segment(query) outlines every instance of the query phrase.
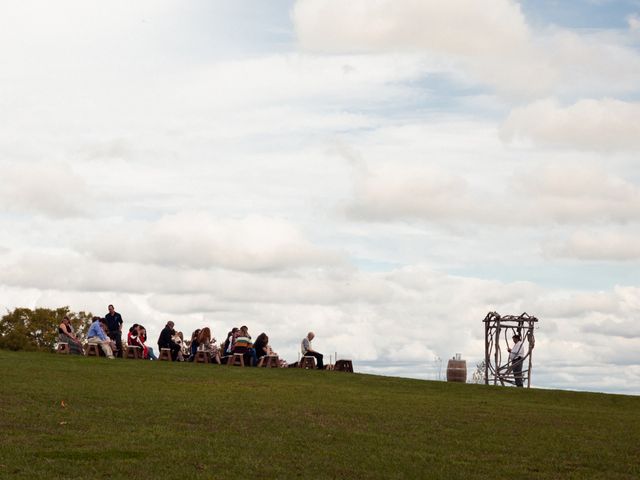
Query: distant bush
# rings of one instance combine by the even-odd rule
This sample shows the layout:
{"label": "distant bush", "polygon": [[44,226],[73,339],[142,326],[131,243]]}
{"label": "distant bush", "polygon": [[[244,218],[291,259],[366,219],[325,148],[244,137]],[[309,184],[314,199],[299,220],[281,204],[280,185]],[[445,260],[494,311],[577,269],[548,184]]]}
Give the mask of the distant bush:
{"label": "distant bush", "polygon": [[33,310],[26,308],[18,308],[5,314],[0,320],[0,348],[4,349],[17,350],[43,351],[52,349],[58,338],[58,327],[66,314],[69,318],[77,336],[81,339],[90,326],[92,316],[91,312],[71,312],[68,306],[55,309],[39,308]]}

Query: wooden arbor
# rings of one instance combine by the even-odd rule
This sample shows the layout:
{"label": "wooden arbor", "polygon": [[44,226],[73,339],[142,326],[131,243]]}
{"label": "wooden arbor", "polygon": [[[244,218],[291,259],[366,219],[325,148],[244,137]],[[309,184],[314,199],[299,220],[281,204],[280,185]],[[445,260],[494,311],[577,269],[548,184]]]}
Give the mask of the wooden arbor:
{"label": "wooden arbor", "polygon": [[[502,385],[508,384],[515,385],[516,381],[513,370],[513,366],[509,360],[508,348],[512,348],[512,337],[516,334],[520,335],[524,344],[521,379],[528,389],[531,382],[532,354],[535,344],[534,329],[538,319],[525,313],[518,316],[509,315],[501,316],[496,312],[489,312],[483,321],[485,326],[485,384]],[[501,349],[501,334],[504,339],[504,345]]]}

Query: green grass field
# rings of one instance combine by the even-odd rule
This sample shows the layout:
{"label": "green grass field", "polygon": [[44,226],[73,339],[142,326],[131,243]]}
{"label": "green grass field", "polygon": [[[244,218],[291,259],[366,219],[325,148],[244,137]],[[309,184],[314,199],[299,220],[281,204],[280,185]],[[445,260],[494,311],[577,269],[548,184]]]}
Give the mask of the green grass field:
{"label": "green grass field", "polygon": [[640,479],[640,397],[454,384],[354,374],[286,369],[264,369],[74,357],[51,354],[0,351],[0,478],[221,478],[305,479],[318,478],[466,478],[571,479],[576,478]]}

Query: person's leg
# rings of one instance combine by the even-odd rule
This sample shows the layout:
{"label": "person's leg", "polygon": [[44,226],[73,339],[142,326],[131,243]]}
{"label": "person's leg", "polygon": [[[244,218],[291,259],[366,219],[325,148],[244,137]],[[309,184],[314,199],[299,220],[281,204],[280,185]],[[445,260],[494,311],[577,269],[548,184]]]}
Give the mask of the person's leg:
{"label": "person's leg", "polygon": [[115,344],[117,352],[116,353],[117,357],[122,358],[123,356],[122,340],[122,336],[121,332],[117,331],[119,332],[115,332],[114,337]]}
{"label": "person's leg", "polygon": [[114,357],[110,344],[111,343],[107,340],[103,341],[99,343],[103,351],[107,357],[108,358],[114,358]]}
{"label": "person's leg", "polygon": [[157,360],[157,357],[154,352],[152,348],[153,347],[148,347],[148,359],[153,360]]}
{"label": "person's leg", "polygon": [[313,356],[316,360],[317,368],[320,369],[324,369],[323,360],[323,355],[320,353],[315,351],[313,352],[308,352],[304,355],[307,356]]}
{"label": "person's leg", "polygon": [[178,359],[178,354],[180,350],[180,347],[176,344],[175,344],[171,346],[171,356],[173,361],[177,361]]}
{"label": "person's leg", "polygon": [[517,359],[513,364],[513,370],[515,379],[515,383],[517,387],[523,387],[522,374],[522,359]]}
{"label": "person's leg", "polygon": [[123,353],[122,352],[122,344],[121,333],[120,331],[116,331],[114,332],[109,332],[108,334],[109,338],[115,342],[116,355],[120,358],[122,358]]}

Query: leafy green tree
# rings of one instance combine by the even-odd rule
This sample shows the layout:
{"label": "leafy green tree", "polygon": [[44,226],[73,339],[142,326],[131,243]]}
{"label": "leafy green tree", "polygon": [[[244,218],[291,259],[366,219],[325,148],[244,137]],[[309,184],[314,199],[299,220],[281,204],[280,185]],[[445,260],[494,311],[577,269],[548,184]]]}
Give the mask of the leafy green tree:
{"label": "leafy green tree", "polygon": [[55,309],[39,308],[33,310],[26,308],[18,308],[5,314],[0,320],[0,348],[14,350],[52,350],[58,338],[58,328],[65,315],[69,318],[78,338],[83,338],[91,324],[92,314],[88,312],[71,312],[68,306]]}

